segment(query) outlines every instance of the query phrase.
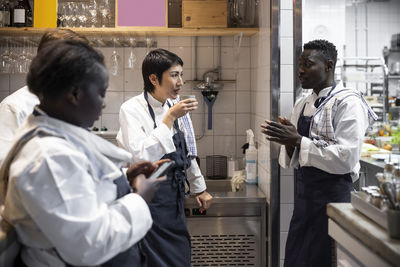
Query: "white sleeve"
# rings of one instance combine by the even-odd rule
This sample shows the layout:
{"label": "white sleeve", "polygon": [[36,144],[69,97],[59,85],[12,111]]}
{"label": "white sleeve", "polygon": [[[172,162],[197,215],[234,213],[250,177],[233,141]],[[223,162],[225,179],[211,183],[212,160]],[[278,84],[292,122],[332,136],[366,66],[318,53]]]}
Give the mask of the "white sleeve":
{"label": "white sleeve", "polygon": [[206,190],[206,186],[204,178],[198,165],[196,159],[192,159],[190,168],[187,171],[188,179],[191,187],[190,189],[192,193],[198,193],[202,192]]}
{"label": "white sleeve", "polygon": [[358,97],[348,97],[348,101],[339,104],[333,123],[337,144],[326,146],[328,147],[320,147],[314,144],[310,138],[303,137],[301,142],[300,151],[299,162],[301,166],[312,166],[330,173],[341,174],[351,173],[359,161],[364,134],[368,126],[368,113]]}
{"label": "white sleeve", "polygon": [[[11,180],[18,189],[22,204],[39,229],[53,245],[64,260],[73,265],[98,265],[106,261],[119,253],[124,251],[143,238],[147,231],[151,228],[152,222],[150,212],[146,203],[139,195],[131,193],[115,201],[115,188],[111,180],[99,180],[91,175],[87,165],[91,164],[83,154],[69,147],[61,142],[54,144],[58,148],[46,152],[20,174]],[[111,201],[103,201],[106,195],[111,196]],[[28,144],[24,149],[29,148]]]}
{"label": "white sleeve", "polygon": [[[280,150],[279,159],[279,163],[282,168],[287,168],[291,167],[293,168],[297,168],[299,164],[299,151],[296,147],[291,158],[289,156],[284,145],[281,145]],[[297,128],[297,124],[300,113],[306,101],[306,98],[301,98],[296,102],[294,107],[293,108],[290,118],[290,122]]]}
{"label": "white sleeve", "polygon": [[20,125],[18,119],[17,114],[6,105],[2,104],[0,104],[0,130],[0,162],[4,159],[8,151],[12,144],[12,142],[14,138],[15,133],[19,126]]}
{"label": "white sleeve", "polygon": [[161,159],[166,154],[174,152],[176,149],[173,140],[173,133],[163,122],[159,125],[148,134],[141,121],[147,119],[136,112],[136,113],[132,110],[125,109],[121,106],[119,117],[121,127],[117,137],[117,140],[121,147],[130,152],[133,156],[134,162],[143,161],[145,160],[153,162]]}

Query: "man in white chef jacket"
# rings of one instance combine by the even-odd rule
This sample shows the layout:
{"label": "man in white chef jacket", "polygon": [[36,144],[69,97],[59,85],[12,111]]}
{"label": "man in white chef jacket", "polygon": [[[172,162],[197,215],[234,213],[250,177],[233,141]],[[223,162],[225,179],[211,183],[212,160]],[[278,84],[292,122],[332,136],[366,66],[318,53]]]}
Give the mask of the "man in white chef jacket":
{"label": "man in white chef jacket", "polygon": [[312,94],[298,100],[294,106],[290,121],[285,118],[279,118],[279,122],[267,121],[261,127],[268,140],[281,144],[279,164],[284,168],[291,167],[296,168],[296,194],[295,205],[287,239],[285,255],[285,267],[300,266],[310,266],[327,267],[332,265],[331,245],[332,241],[328,234],[328,219],[326,213],[326,205],[330,202],[349,202],[352,188],[352,182],[357,179],[360,166],[359,162],[363,138],[369,123],[369,117],[376,119],[376,115],[371,110],[360,92],[343,87],[342,83],[334,82],[334,73],[337,56],[336,46],[325,40],[315,40],[304,44],[304,50],[299,59],[299,78],[303,89],[313,89]]}

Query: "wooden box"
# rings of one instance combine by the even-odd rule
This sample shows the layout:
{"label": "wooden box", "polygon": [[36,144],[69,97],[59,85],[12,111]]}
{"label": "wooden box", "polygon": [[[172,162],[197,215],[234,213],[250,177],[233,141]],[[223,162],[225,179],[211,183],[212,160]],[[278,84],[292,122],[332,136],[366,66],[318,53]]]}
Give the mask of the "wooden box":
{"label": "wooden box", "polygon": [[227,0],[182,0],[182,21],[183,27],[188,28],[208,28],[227,27]]}

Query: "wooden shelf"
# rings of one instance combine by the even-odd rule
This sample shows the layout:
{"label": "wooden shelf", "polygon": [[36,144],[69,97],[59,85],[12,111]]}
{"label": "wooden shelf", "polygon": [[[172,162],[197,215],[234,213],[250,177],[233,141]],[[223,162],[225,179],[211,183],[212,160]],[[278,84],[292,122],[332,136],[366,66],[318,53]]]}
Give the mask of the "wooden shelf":
{"label": "wooden shelf", "polygon": [[[232,36],[242,32],[244,36],[250,36],[255,34],[260,30],[257,28],[188,28],[176,28],[154,27],[119,27],[115,28],[68,28],[85,36],[152,36]],[[45,32],[55,30],[55,28],[32,28],[28,27],[26,28],[0,28],[0,36],[30,36],[41,35]]]}

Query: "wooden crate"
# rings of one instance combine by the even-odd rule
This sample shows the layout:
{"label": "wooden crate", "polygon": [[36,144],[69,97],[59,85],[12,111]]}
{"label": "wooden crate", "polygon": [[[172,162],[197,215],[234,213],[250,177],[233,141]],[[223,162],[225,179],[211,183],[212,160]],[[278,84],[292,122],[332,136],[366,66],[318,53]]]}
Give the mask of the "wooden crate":
{"label": "wooden crate", "polygon": [[183,27],[188,28],[206,28],[227,27],[227,0],[182,0],[182,21]]}

